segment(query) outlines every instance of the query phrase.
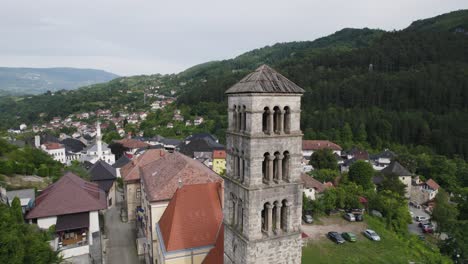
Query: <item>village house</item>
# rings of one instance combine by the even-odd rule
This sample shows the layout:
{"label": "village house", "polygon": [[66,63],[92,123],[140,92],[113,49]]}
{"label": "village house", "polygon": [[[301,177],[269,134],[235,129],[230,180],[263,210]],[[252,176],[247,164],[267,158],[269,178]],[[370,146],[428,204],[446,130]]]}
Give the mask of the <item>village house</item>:
{"label": "village house", "polygon": [[437,195],[440,188],[439,184],[437,183],[432,179],[430,179],[424,182],[419,180],[419,176],[416,176],[413,181],[411,191],[411,201],[412,201],[418,204],[423,204],[427,203],[435,198],[436,194]]}
{"label": "village house", "polygon": [[116,140],[115,142],[122,145],[125,149],[128,149],[125,152],[129,154],[134,155],[137,150],[142,149],[149,148],[150,146],[151,145],[147,143],[139,140],[128,138],[127,138],[120,140]]}
{"label": "village house", "polygon": [[199,116],[195,118],[194,121],[194,125],[196,126],[200,125],[204,122],[204,118]]}
{"label": "village house", "polygon": [[337,144],[327,140],[302,140],[302,154],[306,159],[310,160],[310,156],[316,151],[318,150],[329,149],[334,153],[340,156],[341,155],[342,147]]}
{"label": "village house", "polygon": [[65,146],[59,143],[53,142],[49,142],[41,145],[41,149],[51,156],[54,160],[61,162],[62,164],[66,164],[67,162],[66,154],[65,150]]}
{"label": "village house", "polygon": [[226,151],[224,150],[214,150],[212,156],[213,161],[212,162],[212,170],[216,172],[216,173],[220,175],[226,172]]}
{"label": "village house", "polygon": [[106,209],[106,199],[104,191],[100,190],[97,184],[91,183],[84,180],[72,173],[68,172],[57,181],[49,186],[36,198],[34,206],[25,218],[32,224],[36,224],[40,229],[48,229],[52,226],[55,226],[55,236],[51,243],[54,250],[60,250],[60,254],[66,259],[74,256],[89,255],[93,250],[92,246],[97,246],[100,241],[99,211]]}
{"label": "village house", "polygon": [[222,183],[222,179],[213,171],[199,162],[179,153],[176,152],[172,153],[168,153],[157,160],[147,164],[141,168],[142,173],[141,178],[141,204],[142,216],[140,219],[146,239],[146,250],[145,254],[148,254],[150,259],[155,258],[155,253],[154,249],[158,246],[156,239],[156,226],[177,189],[182,186],[196,184],[215,182]]}
{"label": "village house", "polygon": [[223,263],[224,240],[224,231],[222,221],[223,217],[222,208],[222,188],[220,183],[207,183],[203,184],[197,184],[180,186],[176,191],[163,214],[160,220],[156,225],[155,250],[154,258],[156,263],[166,264],[175,263],[199,264],[203,263],[208,264],[216,264]]}
{"label": "village house", "polygon": [[115,204],[116,200],[116,169],[110,165],[105,162],[106,161],[98,160],[88,171],[91,177],[91,182],[98,184],[99,188],[105,192],[106,196],[107,203],[107,207],[110,208]]}
{"label": "village house", "polygon": [[141,188],[140,184],[142,169],[144,166],[159,159],[168,153],[163,150],[159,149],[149,149],[137,157],[134,157],[132,161],[120,168],[120,173],[122,176],[124,184],[124,195],[125,203],[124,205],[126,210],[128,221],[134,221],[136,218],[136,214],[140,207],[141,203]]}
{"label": "village house", "polygon": [[405,197],[410,199],[410,195],[412,186],[412,180],[413,174],[410,172],[405,168],[398,162],[396,161],[392,161],[386,168],[381,170],[381,173],[386,176],[391,177],[398,177],[398,178],[405,186]]}
{"label": "village house", "polygon": [[168,125],[165,127],[170,128],[172,129],[174,127],[173,123],[170,122],[166,124]]}
{"label": "village house", "polygon": [[116,177],[118,178],[122,178],[121,173],[120,171],[122,167],[131,162],[131,159],[125,155],[123,155],[111,166],[116,169]]}
{"label": "village house", "polygon": [[387,149],[384,150],[384,151],[375,155],[370,155],[370,160],[374,169],[374,170],[379,171],[385,168],[396,158],[396,154],[393,152]]}
{"label": "village house", "polygon": [[103,160],[107,162],[108,164],[112,165],[115,161],[115,156],[111,151],[107,144],[104,142],[102,142],[101,129],[99,122],[97,122],[96,139],[96,143],[83,150],[80,159],[81,162],[85,162],[85,161],[93,163],[97,162],[99,160]]}
{"label": "village house", "polygon": [[322,193],[323,193],[326,188],[326,186],[314,178],[304,173],[301,174],[301,179],[303,186],[303,192],[305,196],[312,200],[314,200]]}

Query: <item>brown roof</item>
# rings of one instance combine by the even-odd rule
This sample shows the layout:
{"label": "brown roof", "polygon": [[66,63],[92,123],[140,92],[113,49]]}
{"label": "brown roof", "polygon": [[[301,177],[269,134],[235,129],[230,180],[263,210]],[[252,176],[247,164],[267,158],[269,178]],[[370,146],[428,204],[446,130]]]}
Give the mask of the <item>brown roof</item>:
{"label": "brown roof", "polygon": [[303,173],[302,175],[301,173],[301,180],[305,188],[313,188],[319,193],[324,191],[325,190],[325,186],[320,182],[311,176],[308,175]]}
{"label": "brown roof", "polygon": [[221,203],[221,183],[203,183],[205,184],[186,185],[178,189],[175,193],[173,198],[164,212],[158,224],[166,251],[173,251],[215,245],[222,223],[223,215]]}
{"label": "brown roof", "polygon": [[26,218],[29,219],[53,216],[100,210],[106,208],[106,197],[104,191],[100,190],[97,184],[85,181],[71,172],[68,172],[53,184],[48,186],[36,199],[34,208],[29,212]]}
{"label": "brown roof", "polygon": [[64,148],[64,146],[62,144],[53,142],[49,142],[44,144],[46,148],[46,149],[51,150]]}
{"label": "brown roof", "polygon": [[438,190],[440,188],[439,184],[437,184],[434,180],[430,179],[426,181],[426,185],[428,185],[431,189],[436,190]]}
{"label": "brown roof", "polygon": [[341,152],[342,148],[342,147],[337,144],[327,140],[303,140],[302,143],[302,149],[305,150],[314,150],[329,149],[337,151],[340,150]]}
{"label": "brown roof", "polygon": [[152,162],[157,160],[166,154],[166,151],[162,149],[149,149],[139,156],[135,158],[130,162],[123,166],[120,171],[124,181],[133,181],[137,180],[139,181],[141,177],[140,172],[140,168]]}
{"label": "brown roof", "polygon": [[213,159],[226,159],[226,151],[224,150],[214,150],[213,153]]}
{"label": "brown roof", "polygon": [[249,74],[237,83],[235,84],[225,92],[226,94],[245,93],[290,93],[301,94],[305,92],[304,90],[294,83],[268,66],[266,65],[262,65],[253,72]]}
{"label": "brown roof", "polygon": [[210,251],[203,261],[202,264],[222,264],[224,260],[224,225],[221,225],[216,242],[214,248],[210,250]]}
{"label": "brown roof", "polygon": [[213,182],[222,182],[222,178],[217,174],[206,166],[198,161],[190,158],[178,152],[168,153],[159,159],[146,165],[141,168],[142,179],[147,198],[150,202],[166,200],[170,200],[180,184],[185,185],[206,183]]}
{"label": "brown roof", "polygon": [[126,148],[131,149],[145,148],[150,146],[150,144],[143,142],[138,140],[125,138],[125,139],[114,141],[121,144]]}

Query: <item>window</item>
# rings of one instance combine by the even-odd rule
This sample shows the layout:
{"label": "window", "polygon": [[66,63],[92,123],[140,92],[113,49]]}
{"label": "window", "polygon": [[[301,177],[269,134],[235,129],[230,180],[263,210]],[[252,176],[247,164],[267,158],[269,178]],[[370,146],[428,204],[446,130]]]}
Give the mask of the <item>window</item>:
{"label": "window", "polygon": [[264,133],[268,133],[270,129],[269,130],[270,120],[269,122],[270,116],[270,111],[268,107],[265,107],[264,110],[262,117],[262,130]]}
{"label": "window", "polygon": [[141,188],[137,188],[136,193],[136,199],[140,199],[141,195]]}

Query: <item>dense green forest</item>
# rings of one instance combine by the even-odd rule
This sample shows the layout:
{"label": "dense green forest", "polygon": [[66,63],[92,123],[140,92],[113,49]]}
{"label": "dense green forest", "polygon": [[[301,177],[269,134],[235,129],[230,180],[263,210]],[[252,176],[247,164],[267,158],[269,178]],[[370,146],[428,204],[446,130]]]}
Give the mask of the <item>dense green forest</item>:
{"label": "dense green forest", "polygon": [[[370,29],[344,29],[329,36],[312,41],[280,43],[251,51],[229,60],[211,62],[198,65],[178,74],[127,77],[73,91],[66,91],[29,97],[0,97],[0,127],[4,129],[17,125],[22,122],[29,124],[48,120],[55,116],[64,116],[74,112],[107,108],[132,111],[150,108],[143,104],[143,93],[152,86],[160,86],[163,94],[174,88],[178,94],[177,106],[190,116],[201,115],[212,122],[205,127],[220,138],[224,138],[226,107],[225,90],[261,64],[268,64],[305,89],[302,106],[302,128],[307,139],[331,139],[347,147],[357,143],[373,149],[379,149],[397,144],[412,147],[422,146],[424,150],[453,157],[468,158],[468,70],[468,10],[462,10],[427,19],[416,21],[404,30],[388,32]],[[142,123],[142,129],[147,134],[163,133],[168,136],[178,134],[162,129],[152,129],[156,126],[164,126],[169,116],[164,113],[155,113]]]}

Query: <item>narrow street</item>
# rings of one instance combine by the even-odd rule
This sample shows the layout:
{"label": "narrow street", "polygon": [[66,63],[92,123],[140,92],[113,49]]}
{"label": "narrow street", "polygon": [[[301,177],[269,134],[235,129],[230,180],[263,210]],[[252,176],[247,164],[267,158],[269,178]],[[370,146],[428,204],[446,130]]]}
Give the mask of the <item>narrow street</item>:
{"label": "narrow street", "polygon": [[104,258],[106,264],[118,264],[141,263],[145,262],[140,261],[137,255],[135,240],[136,240],[136,231],[134,223],[122,223],[120,216],[120,211],[122,203],[122,197],[121,192],[117,192],[117,206],[108,210],[105,214],[105,221],[107,238],[106,249],[106,254]]}

